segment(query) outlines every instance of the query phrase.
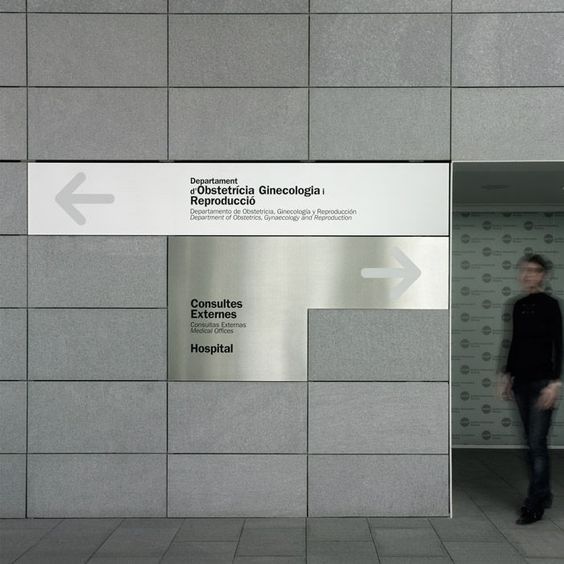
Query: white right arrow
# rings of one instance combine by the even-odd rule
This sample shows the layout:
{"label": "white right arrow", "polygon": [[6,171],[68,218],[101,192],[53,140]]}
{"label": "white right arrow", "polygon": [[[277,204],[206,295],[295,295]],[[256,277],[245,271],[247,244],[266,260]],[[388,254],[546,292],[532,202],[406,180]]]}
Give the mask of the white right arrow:
{"label": "white right arrow", "polygon": [[365,268],[361,269],[361,276],[366,279],[375,278],[400,278],[403,280],[390,291],[390,299],[396,300],[418,279],[421,274],[420,270],[398,247],[393,247],[391,252],[394,257],[402,266],[401,268]]}

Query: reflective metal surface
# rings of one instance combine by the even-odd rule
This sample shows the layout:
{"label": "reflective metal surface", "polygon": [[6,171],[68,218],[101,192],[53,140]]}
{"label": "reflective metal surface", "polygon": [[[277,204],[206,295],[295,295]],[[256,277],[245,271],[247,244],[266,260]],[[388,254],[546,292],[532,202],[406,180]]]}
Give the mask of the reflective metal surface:
{"label": "reflective metal surface", "polygon": [[176,237],[169,240],[169,378],[175,380],[221,380],[298,381],[307,379],[307,309],[312,308],[369,308],[448,309],[448,237]]}

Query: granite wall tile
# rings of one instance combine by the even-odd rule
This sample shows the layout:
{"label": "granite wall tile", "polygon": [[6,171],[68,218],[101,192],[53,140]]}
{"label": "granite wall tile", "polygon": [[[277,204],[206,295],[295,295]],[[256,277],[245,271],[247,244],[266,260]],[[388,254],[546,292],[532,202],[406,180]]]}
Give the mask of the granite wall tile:
{"label": "granite wall tile", "polygon": [[0,15],[0,86],[26,86],[26,18],[25,14],[12,13],[5,13]]}
{"label": "granite wall tile", "polygon": [[312,86],[332,86],[336,87],[351,86],[450,86],[450,15],[444,14],[425,15],[417,14],[382,14],[378,15],[356,14],[340,15],[316,15],[311,18],[310,46],[311,82]]}
{"label": "granite wall tile", "polygon": [[29,390],[29,452],[36,453],[152,453],[166,452],[166,383],[124,382],[31,382]]}
{"label": "granite wall tile", "polygon": [[309,515],[314,516],[364,516],[368,515],[386,517],[449,516],[449,488],[448,455],[350,455],[310,455],[308,469]]}
{"label": "granite wall tile", "polygon": [[29,91],[29,156],[35,160],[152,160],[167,159],[167,89],[144,88],[36,88]]}
{"label": "granite wall tile", "polygon": [[30,237],[29,246],[30,306],[37,307],[166,307],[166,238],[162,237],[50,236]]}
{"label": "granite wall tile", "polygon": [[308,17],[304,15],[262,15],[243,16],[210,15],[170,16],[170,85],[175,86],[261,86],[308,86]]}
{"label": "granite wall tile", "polygon": [[152,454],[31,454],[28,458],[28,517],[166,517],[166,455]]}
{"label": "granite wall tile", "polygon": [[274,517],[293,517],[306,515],[306,457],[300,455],[169,455],[169,517],[231,517],[235,516]]}
{"label": "granite wall tile", "polygon": [[29,378],[37,380],[167,380],[167,341],[166,310],[139,310],[111,309],[103,310],[81,309],[38,309],[29,311]]}
{"label": "granite wall tile", "polygon": [[169,453],[305,453],[306,449],[307,385],[303,383],[247,382],[174,382],[169,384]]}
{"label": "granite wall tile", "polygon": [[29,40],[29,84],[35,86],[167,86],[167,19],[165,15],[55,14],[30,14],[28,18]]}

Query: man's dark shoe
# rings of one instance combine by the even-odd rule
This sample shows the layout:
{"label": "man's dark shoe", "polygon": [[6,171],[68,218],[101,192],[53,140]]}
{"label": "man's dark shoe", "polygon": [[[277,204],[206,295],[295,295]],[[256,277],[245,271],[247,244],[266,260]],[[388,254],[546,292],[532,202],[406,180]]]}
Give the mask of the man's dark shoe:
{"label": "man's dark shoe", "polygon": [[543,513],[542,511],[532,511],[526,508],[522,509],[521,514],[519,518],[517,519],[516,524],[521,525],[525,525],[533,523],[542,519]]}
{"label": "man's dark shoe", "polygon": [[[541,504],[543,509],[548,509],[552,507],[553,503],[553,493],[548,493],[542,500]],[[521,515],[524,511],[528,511],[532,504],[531,503],[529,498],[527,497],[523,503],[520,509],[520,513]]]}

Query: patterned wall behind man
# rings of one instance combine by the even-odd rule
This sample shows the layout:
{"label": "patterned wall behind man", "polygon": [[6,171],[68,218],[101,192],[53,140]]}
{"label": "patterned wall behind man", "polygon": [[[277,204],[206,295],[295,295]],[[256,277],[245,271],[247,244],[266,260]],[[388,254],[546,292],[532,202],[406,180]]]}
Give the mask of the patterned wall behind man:
{"label": "patterned wall behind man", "polygon": [[[529,252],[540,253],[553,262],[553,269],[547,291],[559,299],[564,300],[564,213],[517,212],[505,213],[460,212],[453,215],[452,259],[452,423],[453,445],[522,445],[520,421],[513,402],[506,402],[496,397],[496,372],[503,369],[511,336],[511,306],[519,291],[516,275],[516,264],[520,257]],[[564,410],[559,409],[554,420],[551,441],[552,446],[564,446]]]}

